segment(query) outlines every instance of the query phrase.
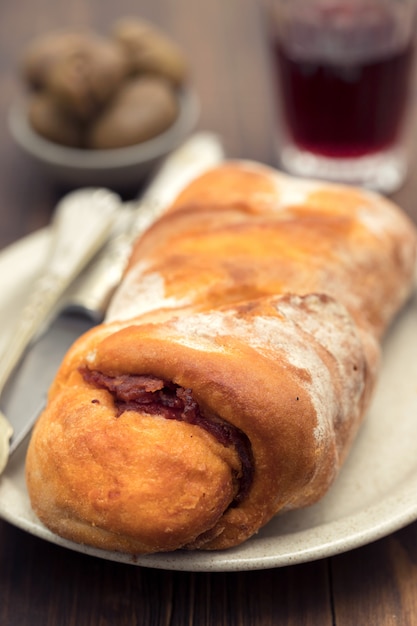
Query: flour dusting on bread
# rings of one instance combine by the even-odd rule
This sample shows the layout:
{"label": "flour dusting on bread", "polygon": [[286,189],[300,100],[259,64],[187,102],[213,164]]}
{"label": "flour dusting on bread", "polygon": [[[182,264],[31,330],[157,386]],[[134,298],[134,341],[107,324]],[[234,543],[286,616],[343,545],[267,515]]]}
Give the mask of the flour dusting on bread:
{"label": "flour dusting on bread", "polygon": [[76,542],[134,554],[185,549],[223,550],[243,543],[281,511],[308,506],[322,499],[337,476],[368,409],[377,379],[381,338],[413,288],[417,246],[417,229],[402,211],[388,200],[363,190],[316,181],[297,180],[259,163],[230,161],[203,174],[183,190],[164,216],[137,241],[127,270],[104,323],[80,338],[67,354],[50,389],[48,403],[35,428],[27,455],[27,482],[33,510],[49,529]]}

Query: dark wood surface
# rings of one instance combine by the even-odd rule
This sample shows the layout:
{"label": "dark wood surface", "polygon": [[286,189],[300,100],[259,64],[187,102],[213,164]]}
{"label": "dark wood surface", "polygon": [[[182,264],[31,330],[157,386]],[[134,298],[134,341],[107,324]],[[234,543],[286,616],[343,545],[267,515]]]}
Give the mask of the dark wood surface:
{"label": "dark wood surface", "polygon": [[[417,522],[372,544],[335,557],[311,563],[262,571],[229,573],[196,573],[161,571],[103,561],[57,547],[25,533],[5,522],[0,521],[0,626],[176,626],[182,625],[275,626],[283,624],[291,626],[415,626],[417,622]],[[13,144],[7,129],[7,110],[19,87],[17,68],[22,49],[35,35],[57,27],[87,25],[106,32],[114,20],[123,15],[142,15],[160,25],[183,45],[189,56],[194,83],[203,104],[199,128],[216,131],[222,136],[228,156],[250,158],[274,165],[272,93],[266,43],[264,38],[259,7],[255,0],[144,0],[137,2],[130,0],[1,0],[0,10],[0,248],[46,224],[62,191],[39,175]],[[417,222],[417,165],[413,161],[414,150],[412,141],[412,167],[406,183],[393,197]]]}

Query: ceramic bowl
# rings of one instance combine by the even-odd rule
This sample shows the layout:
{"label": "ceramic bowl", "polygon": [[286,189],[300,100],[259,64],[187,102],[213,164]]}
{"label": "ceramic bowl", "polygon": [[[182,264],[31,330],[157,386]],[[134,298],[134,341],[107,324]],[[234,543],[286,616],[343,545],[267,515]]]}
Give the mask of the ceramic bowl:
{"label": "ceramic bowl", "polygon": [[47,176],[56,183],[70,187],[89,186],[104,186],[117,189],[139,185],[151,172],[162,159],[186,139],[198,122],[200,110],[197,94],[190,88],[179,91],[179,113],[177,119],[170,128],[152,139],[139,144],[117,149],[95,150],[80,149],[63,146],[52,142],[39,135],[29,124],[27,113],[27,102],[23,99],[16,101],[11,107],[9,117],[9,125],[12,136],[20,148],[40,169]]}

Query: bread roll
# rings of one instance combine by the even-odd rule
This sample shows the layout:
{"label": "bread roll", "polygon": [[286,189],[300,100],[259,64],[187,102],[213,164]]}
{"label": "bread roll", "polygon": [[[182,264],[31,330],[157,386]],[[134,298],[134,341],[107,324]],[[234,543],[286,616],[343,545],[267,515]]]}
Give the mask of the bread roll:
{"label": "bread roll", "polygon": [[27,457],[27,483],[33,509],[47,527],[66,538],[97,547],[138,554],[181,549],[224,549],[241,544],[281,511],[307,506],[319,500],[327,491],[342,466],[370,402],[377,375],[382,335],[411,291],[416,257],[416,231],[410,220],[393,203],[377,195],[354,188],[293,179],[261,164],[235,161],[223,164],[194,181],[178,198],[165,215],[137,242],[123,281],[112,302],[105,322],[79,339],[69,351],[50,390],[48,404],[34,430]]}

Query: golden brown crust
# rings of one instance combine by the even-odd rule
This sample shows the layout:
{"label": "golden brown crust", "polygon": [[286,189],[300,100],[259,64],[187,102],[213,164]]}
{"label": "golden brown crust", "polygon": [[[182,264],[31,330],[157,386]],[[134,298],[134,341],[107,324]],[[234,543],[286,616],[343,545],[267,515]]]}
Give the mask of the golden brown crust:
{"label": "golden brown crust", "polygon": [[[232,162],[199,178],[182,193],[166,216],[139,241],[130,262],[142,271],[132,280],[139,285],[150,276],[163,276],[165,301],[172,296],[181,303],[186,298],[192,308],[208,308],[264,295],[290,292],[301,294],[324,291],[341,301],[361,325],[370,325],[371,331],[380,336],[406,296],[414,269],[415,247],[415,230],[411,222],[389,201],[377,195],[354,188],[293,179],[263,166],[246,163],[236,165]],[[111,317],[124,317],[122,308],[127,308],[129,316],[142,311],[140,301],[133,307],[126,307],[127,298],[120,294],[111,310]],[[154,309],[160,309],[165,303],[161,300],[150,303]],[[124,285],[132,292],[132,285],[127,280]]]}
{"label": "golden brown crust", "polygon": [[[280,510],[306,506],[323,497],[344,461],[372,396],[379,356],[379,338],[408,293],[415,261],[416,233],[410,222],[387,200],[353,189],[293,180],[256,164],[229,163],[200,178],[182,193],[167,215],[139,241],[106,323],[83,336],[68,353],[50,390],[48,406],[35,428],[27,458],[27,483],[34,509],[47,526],[65,537],[101,547],[137,553],[181,548],[223,549],[244,542]],[[174,418],[160,405],[155,412],[145,405],[121,405],[120,384],[131,375],[156,378],[191,394],[199,415],[197,422],[190,418],[189,407]],[[94,372],[118,384],[113,388],[97,383]],[[235,433],[243,433],[244,446]]]}

